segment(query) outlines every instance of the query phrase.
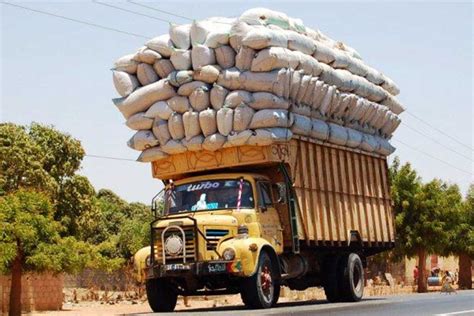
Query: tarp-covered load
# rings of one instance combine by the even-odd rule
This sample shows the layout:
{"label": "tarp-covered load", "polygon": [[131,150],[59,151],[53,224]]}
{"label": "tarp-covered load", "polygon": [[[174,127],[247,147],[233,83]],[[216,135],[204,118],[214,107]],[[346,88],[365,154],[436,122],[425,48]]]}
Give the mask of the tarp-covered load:
{"label": "tarp-covered load", "polygon": [[113,73],[114,86],[121,97],[112,100],[125,118],[127,127],[137,131],[128,142],[129,147],[143,152],[138,160],[146,162],[157,160],[186,151],[215,150],[225,147],[249,145],[267,145],[273,142],[287,141],[296,136],[303,136],[337,145],[353,148],[386,156],[396,150],[388,141],[400,123],[399,114],[405,110],[395,97],[400,90],[390,78],[364,63],[356,50],[304,25],[301,20],[288,17],[283,13],[261,8],[247,10],[238,18],[212,18],[183,25],[170,24],[169,33],[151,39],[134,54],[126,55],[115,62]]}

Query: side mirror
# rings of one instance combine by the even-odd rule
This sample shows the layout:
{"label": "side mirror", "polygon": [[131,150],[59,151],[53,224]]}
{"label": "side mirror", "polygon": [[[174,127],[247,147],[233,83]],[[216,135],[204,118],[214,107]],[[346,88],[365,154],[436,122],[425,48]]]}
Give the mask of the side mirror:
{"label": "side mirror", "polygon": [[279,182],[273,185],[274,192],[276,193],[275,195],[277,198],[277,203],[280,204],[286,204],[287,202],[287,193],[286,186],[284,182]]}

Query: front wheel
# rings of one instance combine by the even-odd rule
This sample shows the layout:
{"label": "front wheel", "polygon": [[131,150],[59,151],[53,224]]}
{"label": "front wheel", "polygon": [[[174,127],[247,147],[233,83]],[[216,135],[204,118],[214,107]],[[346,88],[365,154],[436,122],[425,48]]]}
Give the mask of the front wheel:
{"label": "front wheel", "polygon": [[278,272],[273,267],[270,256],[264,251],[260,255],[256,273],[252,276],[244,279],[241,288],[241,296],[242,300],[247,307],[259,309],[268,308],[276,304],[278,300],[280,292],[280,285],[278,276]]}
{"label": "front wheel", "polygon": [[167,280],[160,279],[148,279],[146,282],[146,289],[148,302],[151,308],[155,312],[169,312],[173,311],[176,305],[177,301],[177,293]]}

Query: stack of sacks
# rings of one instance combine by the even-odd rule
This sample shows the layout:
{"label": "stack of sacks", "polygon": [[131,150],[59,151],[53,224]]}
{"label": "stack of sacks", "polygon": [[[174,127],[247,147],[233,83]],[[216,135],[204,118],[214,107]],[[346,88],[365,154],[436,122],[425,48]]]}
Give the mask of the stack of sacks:
{"label": "stack of sacks", "polygon": [[126,119],[126,126],[137,131],[127,144],[132,148],[143,152],[138,161],[149,162],[187,151],[214,150],[227,147],[249,145],[263,146],[301,136],[382,155],[389,155],[396,149],[387,141],[400,123],[399,115],[404,109],[395,97],[400,91],[393,81],[378,71],[364,64],[356,51],[340,42],[336,42],[321,33],[304,26],[300,20],[289,18],[285,14],[265,9],[250,9],[236,19],[212,18],[186,25],[170,25],[169,33],[149,40],[137,53],[125,56],[116,61],[113,73],[114,86],[122,97],[112,100]]}

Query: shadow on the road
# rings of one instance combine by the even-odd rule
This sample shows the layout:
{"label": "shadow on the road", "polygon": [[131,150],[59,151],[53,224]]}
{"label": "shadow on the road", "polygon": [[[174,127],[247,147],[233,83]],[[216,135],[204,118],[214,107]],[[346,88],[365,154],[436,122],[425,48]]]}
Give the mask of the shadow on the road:
{"label": "shadow on the road", "polygon": [[[238,311],[245,310],[252,311],[252,309],[248,309],[243,305],[229,305],[227,306],[212,307],[200,308],[193,308],[176,311],[178,314],[179,312],[192,313],[209,312]],[[317,305],[332,304],[326,300],[305,300],[303,301],[299,301],[278,303],[276,307],[269,309],[270,310],[287,307],[292,307],[312,305]],[[361,301],[382,301],[386,298],[378,297],[371,297],[369,298],[365,298]],[[153,312],[148,313],[141,313],[137,314],[133,313],[127,314],[121,314],[129,316],[148,314],[153,314]],[[337,303],[340,304],[354,304],[352,303]]]}

